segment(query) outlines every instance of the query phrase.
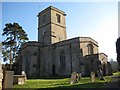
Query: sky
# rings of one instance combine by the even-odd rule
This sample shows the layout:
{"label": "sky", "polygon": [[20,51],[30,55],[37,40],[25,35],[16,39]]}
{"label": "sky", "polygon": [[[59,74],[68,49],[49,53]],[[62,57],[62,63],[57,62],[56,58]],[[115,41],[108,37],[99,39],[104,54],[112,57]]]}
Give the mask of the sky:
{"label": "sky", "polygon": [[[108,60],[112,58],[114,59],[112,60],[116,60],[116,48],[115,44],[116,40],[118,37],[118,2],[2,2],[2,13],[0,17],[2,18],[2,29],[4,28],[6,23],[11,23],[16,22],[20,24],[26,32],[28,34],[29,40],[30,41],[37,41],[38,35],[38,29],[37,31],[38,25],[37,14],[44,9],[51,5],[63,11],[67,14],[66,19],[66,25],[67,37],[68,39],[80,36],[81,37],[90,37],[97,41],[99,45],[99,52],[103,52],[108,55]],[[4,38],[3,36],[1,40],[1,37],[0,40],[1,42]],[[1,29],[0,33],[2,33],[2,31]],[[6,1],[8,0],[4,0]],[[1,3],[0,5],[1,7]]]}
{"label": "sky", "polygon": [[120,0],[0,0],[3,2],[118,2]]}

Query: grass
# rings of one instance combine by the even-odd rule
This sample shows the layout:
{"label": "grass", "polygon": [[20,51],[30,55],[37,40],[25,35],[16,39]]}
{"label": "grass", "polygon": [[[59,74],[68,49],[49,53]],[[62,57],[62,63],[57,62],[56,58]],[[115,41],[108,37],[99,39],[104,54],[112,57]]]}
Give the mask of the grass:
{"label": "grass", "polygon": [[115,72],[114,74],[113,72],[113,76],[120,76],[120,72]]}
{"label": "grass", "polygon": [[35,89],[40,88],[99,88],[103,86],[104,86],[104,84],[111,81],[111,78],[106,76],[105,79],[106,77],[106,81],[102,80],[99,80],[97,77],[96,80],[94,83],[91,82],[90,77],[83,77],[79,82],[74,84],[75,85],[70,85],[70,78],[58,79],[29,79],[24,83],[26,84],[20,85],[15,85],[12,87],[17,89],[20,88],[37,88]]}

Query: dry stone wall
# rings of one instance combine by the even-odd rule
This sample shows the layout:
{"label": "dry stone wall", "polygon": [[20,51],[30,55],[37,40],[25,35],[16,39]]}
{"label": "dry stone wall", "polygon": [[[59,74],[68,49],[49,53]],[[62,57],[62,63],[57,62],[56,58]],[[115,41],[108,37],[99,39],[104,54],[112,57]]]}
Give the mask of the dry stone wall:
{"label": "dry stone wall", "polygon": [[2,82],[3,74],[1,61],[0,62],[0,89],[2,89]]}

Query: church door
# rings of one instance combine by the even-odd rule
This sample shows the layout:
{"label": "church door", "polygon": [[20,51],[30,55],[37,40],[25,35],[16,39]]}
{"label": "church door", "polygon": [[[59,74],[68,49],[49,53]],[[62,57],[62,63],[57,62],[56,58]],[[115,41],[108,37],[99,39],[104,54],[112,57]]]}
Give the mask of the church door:
{"label": "church door", "polygon": [[103,66],[103,75],[106,75],[106,68],[104,63]]}
{"label": "church door", "polygon": [[55,65],[52,66],[52,71],[53,75],[56,75],[55,70]]}

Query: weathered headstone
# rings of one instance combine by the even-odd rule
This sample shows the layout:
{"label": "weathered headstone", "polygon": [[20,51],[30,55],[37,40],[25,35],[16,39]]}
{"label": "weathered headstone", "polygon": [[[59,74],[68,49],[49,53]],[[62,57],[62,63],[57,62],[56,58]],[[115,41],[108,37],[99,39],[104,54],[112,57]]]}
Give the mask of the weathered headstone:
{"label": "weathered headstone", "polygon": [[100,81],[101,80],[105,80],[104,76],[103,78],[103,72],[101,68],[99,71],[100,76],[99,74]]}
{"label": "weathered headstone", "polygon": [[22,71],[21,75],[22,73],[22,76],[25,76],[25,80],[27,80],[27,77],[25,71]]}
{"label": "weathered headstone", "polygon": [[12,88],[13,84],[13,79],[14,71],[4,71],[4,72],[3,76],[4,74],[3,82],[3,88]]}
{"label": "weathered headstone", "polygon": [[25,71],[23,71],[22,70],[21,75],[14,75],[14,79],[13,84],[17,84],[20,85],[24,84],[27,79]]}
{"label": "weathered headstone", "polygon": [[82,77],[81,73],[77,73],[77,81],[80,81],[81,77]]}
{"label": "weathered headstone", "polygon": [[71,75],[71,79],[70,84],[73,84],[77,82],[77,73],[75,72],[74,71]]}
{"label": "weathered headstone", "polygon": [[22,78],[18,78],[18,85],[21,85],[25,83],[25,80]]}
{"label": "weathered headstone", "polygon": [[13,84],[17,84],[20,85],[25,83],[25,76],[21,75],[14,75]]}
{"label": "weathered headstone", "polygon": [[91,82],[95,82],[95,72],[91,72]]}

